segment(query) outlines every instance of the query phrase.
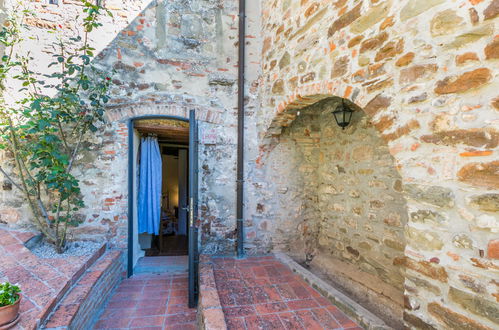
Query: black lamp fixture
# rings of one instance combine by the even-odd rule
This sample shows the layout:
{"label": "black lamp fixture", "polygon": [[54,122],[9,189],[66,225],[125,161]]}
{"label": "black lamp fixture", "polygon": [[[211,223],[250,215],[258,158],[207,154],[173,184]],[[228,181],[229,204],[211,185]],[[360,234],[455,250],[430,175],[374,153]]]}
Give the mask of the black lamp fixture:
{"label": "black lamp fixture", "polygon": [[341,103],[339,104],[333,112],[334,117],[337,123],[343,130],[349,125],[354,111],[346,105],[345,104],[344,100],[342,99]]}

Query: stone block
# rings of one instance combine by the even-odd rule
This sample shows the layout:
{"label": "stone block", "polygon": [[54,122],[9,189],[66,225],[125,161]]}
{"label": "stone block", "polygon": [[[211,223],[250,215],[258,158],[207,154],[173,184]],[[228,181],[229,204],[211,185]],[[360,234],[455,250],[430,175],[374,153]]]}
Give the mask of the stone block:
{"label": "stone block", "polygon": [[480,323],[468,317],[458,313],[448,308],[447,308],[436,302],[428,303],[428,312],[447,328],[450,329],[473,330],[492,330],[491,328]]}
{"label": "stone block", "polygon": [[471,238],[465,234],[458,234],[453,237],[452,241],[454,245],[455,246],[459,248],[470,249],[474,248],[473,247],[473,242]]}
{"label": "stone block", "polygon": [[488,300],[479,295],[475,294],[471,294],[467,292],[463,291],[451,286],[449,290],[449,297],[452,301],[461,306],[465,309],[477,315],[484,317],[497,324],[499,324],[499,311],[498,304],[494,302]]}
{"label": "stone block", "polygon": [[371,8],[360,17],[351,24],[350,29],[351,33],[359,34],[370,28],[382,20],[387,17],[392,4],[390,0],[388,1],[384,1],[377,5]]}
{"label": "stone block", "polygon": [[441,295],[441,291],[439,287],[422,278],[418,278],[418,277],[407,274],[406,273],[406,278],[410,281],[414,283],[415,286],[419,288],[423,288],[425,290],[429,291],[434,294],[434,295],[439,296]]}
{"label": "stone block", "polygon": [[484,50],[485,55],[487,60],[495,59],[499,59],[499,38],[496,38],[496,39],[487,45]]}
{"label": "stone block", "polygon": [[404,125],[399,127],[394,131],[390,133],[386,134],[383,134],[382,137],[387,143],[397,139],[403,136],[407,135],[413,131],[420,128],[420,124],[417,120],[413,119],[408,122]]}
{"label": "stone block", "polygon": [[333,66],[333,68],[331,74],[331,78],[335,78],[340,77],[347,73],[348,69],[349,60],[349,56],[343,56],[336,60]]}
{"label": "stone block", "polygon": [[425,231],[421,231],[416,229],[412,227],[407,226],[405,231],[408,244],[413,247],[420,250],[432,251],[437,250],[441,250],[444,244],[437,234],[429,230]]}
{"label": "stone block", "polygon": [[499,259],[499,239],[497,239],[489,241],[487,248],[487,254],[488,258],[495,259]]}
{"label": "stone block", "polygon": [[490,24],[486,24],[488,25],[481,26],[473,29],[465,33],[459,35],[455,37],[453,41],[443,47],[446,49],[453,49],[460,48],[469,44],[477,41],[485,37],[493,35],[494,31],[494,26]]}
{"label": "stone block", "polygon": [[428,79],[437,71],[438,67],[436,64],[427,64],[423,65],[415,65],[405,69],[400,70],[400,76],[399,80],[401,84],[413,83],[418,80],[423,78]]}
{"label": "stone block", "polygon": [[415,271],[423,275],[428,277],[442,282],[447,283],[448,279],[448,275],[444,267],[439,266],[427,261],[417,261],[410,258],[405,259],[405,264],[407,268]]}
{"label": "stone block", "polygon": [[463,274],[459,274],[459,278],[462,284],[467,288],[471,290],[476,293],[482,294],[486,293],[486,289],[484,285],[478,282],[478,279],[474,278],[474,277]]}
{"label": "stone block", "polygon": [[434,37],[445,35],[449,35],[453,33],[462,28],[464,24],[464,19],[460,16],[458,16],[455,10],[448,9],[443,11],[436,14],[431,21],[430,28],[431,32]]}
{"label": "stone block", "polygon": [[457,145],[462,144],[479,148],[493,149],[499,145],[499,132],[491,129],[461,129],[459,130],[451,130],[439,132],[429,135],[422,135],[421,140],[428,143],[432,143],[440,145],[456,146]]}
{"label": "stone block", "polygon": [[362,42],[359,51],[361,53],[379,48],[382,44],[383,45],[388,38],[388,34],[385,32],[383,32],[378,35],[372,38],[367,39]]}
{"label": "stone block", "polygon": [[349,41],[348,46],[350,48],[354,47],[360,43],[363,39],[365,37],[361,35],[357,35],[359,36],[356,36]]}
{"label": "stone block", "polygon": [[437,212],[429,210],[417,210],[419,211],[412,212],[410,213],[410,217],[413,222],[426,223],[441,224],[446,221],[446,220],[443,215]]}
{"label": "stone block", "polygon": [[390,59],[403,52],[404,48],[404,40],[402,39],[397,39],[399,40],[394,40],[389,42],[379,50],[375,57],[376,62],[388,59]]}
{"label": "stone block", "polygon": [[477,88],[489,82],[492,76],[490,70],[487,68],[480,68],[475,70],[467,72],[459,76],[455,77],[449,77],[445,79],[438,82],[435,89],[435,93],[439,94],[443,94],[462,93],[468,91],[468,90]]}
{"label": "stone block", "polygon": [[486,212],[499,212],[499,194],[495,193],[490,193],[488,194],[473,196],[470,199],[470,200],[469,204],[473,207]]}
{"label": "stone block", "polygon": [[315,72],[311,72],[304,75],[300,78],[300,82],[303,84],[314,80],[316,76],[316,74]]}
{"label": "stone block", "polygon": [[386,237],[383,241],[384,245],[385,245],[390,248],[400,251],[404,251],[405,247],[405,245],[403,242],[397,241],[387,238]]}
{"label": "stone block", "polygon": [[459,55],[456,56],[456,65],[460,66],[465,64],[471,61],[479,61],[479,59],[476,53],[474,52],[466,52],[465,54]]}
{"label": "stone block", "polygon": [[444,2],[444,0],[428,0],[423,2],[416,0],[410,0],[402,9],[400,14],[400,18],[402,22],[403,22],[413,17],[417,16],[433,7],[434,7]]}
{"label": "stone block", "polygon": [[341,16],[335,21],[333,23],[328,30],[328,37],[331,37],[337,32],[351,24],[354,21],[360,17],[361,12],[362,2],[361,2],[353,8],[352,9]]}
{"label": "stone block", "polygon": [[409,197],[417,201],[436,206],[443,208],[450,207],[454,207],[454,195],[452,191],[448,188],[437,186],[426,186],[414,184],[407,184],[404,186],[404,190]]}
{"label": "stone block", "polygon": [[277,95],[281,95],[284,94],[285,89],[284,86],[284,81],[281,79],[279,79],[275,81],[273,86],[272,89],[272,93]]}
{"label": "stone block", "polygon": [[457,174],[459,180],[465,183],[475,186],[479,186],[488,188],[493,189],[499,189],[499,161],[493,161],[486,163],[471,163],[466,165],[461,168]]}
{"label": "stone block", "polygon": [[404,312],[404,321],[411,326],[415,327],[416,329],[427,330],[436,330],[437,328],[428,323],[424,321],[420,318],[405,311]]}
{"label": "stone block", "polygon": [[401,67],[406,66],[412,62],[415,56],[415,54],[414,52],[410,52],[408,53],[407,53],[398,59],[395,64],[396,66]]}
{"label": "stone block", "polygon": [[499,14],[499,0],[492,0],[490,4],[488,6],[484,11],[483,13],[484,17],[485,20],[489,20],[494,18],[498,16]]}
{"label": "stone block", "polygon": [[279,62],[279,68],[282,69],[289,65],[291,60],[290,58],[290,54],[287,52],[285,52],[281,58]]}

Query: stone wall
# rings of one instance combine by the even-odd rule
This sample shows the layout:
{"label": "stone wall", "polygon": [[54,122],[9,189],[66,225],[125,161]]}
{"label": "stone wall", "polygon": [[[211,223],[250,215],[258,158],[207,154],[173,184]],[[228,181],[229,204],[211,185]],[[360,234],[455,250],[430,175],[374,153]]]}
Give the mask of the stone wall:
{"label": "stone wall", "polygon": [[[280,142],[269,157],[265,172],[265,178],[267,194],[266,198],[257,206],[260,213],[266,219],[270,218],[274,221],[262,222],[257,234],[264,235],[266,230],[272,233],[269,238],[271,246],[274,250],[300,251],[302,255],[313,254],[317,247],[317,237],[321,216],[319,205],[319,196],[318,191],[320,179],[318,174],[319,170],[320,144],[320,124],[318,118],[319,114],[312,111],[304,111],[290,127],[286,128],[281,137]],[[265,245],[266,241],[262,236],[260,244]]]}
{"label": "stone wall", "polygon": [[[309,136],[292,130],[282,135],[282,128],[290,126],[302,109],[330,97],[345,97],[364,111],[393,157],[407,205],[404,258],[395,259],[390,271],[404,265],[405,322],[410,327],[442,328],[463,327],[482,329],[497,327],[498,277],[499,246],[497,212],[499,122],[498,45],[497,33],[499,0],[399,0],[265,0],[248,2],[246,106],[245,221],[246,253],[269,252],[293,242],[306,254],[314,254],[314,244],[305,237],[324,237],[326,226],[313,221],[329,216],[314,188],[326,189],[319,180],[301,178],[325,170],[314,161],[321,149],[316,146],[322,124],[298,123],[300,130],[310,129]],[[127,224],[127,121],[129,117],[148,114],[187,116],[188,110],[197,109],[201,132],[214,128],[218,141],[200,144],[200,210],[204,252],[228,253],[234,251],[235,203],[237,32],[237,0],[126,0],[106,0],[105,5],[114,13],[113,18],[106,18],[102,29],[91,37],[97,44],[99,65],[113,74],[113,101],[107,113],[107,122],[90,138],[77,168],[87,208],[80,214],[85,224],[72,234],[81,237],[106,237],[119,246],[126,246]],[[43,1],[27,2],[39,15],[29,23],[36,41],[29,40],[24,47],[32,50],[36,65],[42,65],[51,53],[46,42],[55,35],[46,32],[55,29],[67,37],[78,33],[80,24],[74,17],[82,8],[74,1],[66,0],[52,6]],[[0,221],[13,225],[25,223],[29,215],[20,197],[2,177]],[[351,252],[334,251],[339,259],[359,252],[373,259],[377,256],[361,249],[367,231],[358,231],[359,237],[351,240]],[[292,154],[302,160],[299,166],[279,155]],[[369,224],[369,203],[358,223]],[[334,145],[322,154],[325,160],[341,147]],[[358,121],[351,128],[365,132],[371,130]],[[2,163],[8,162],[8,155],[0,155]],[[400,238],[400,230],[388,233]],[[330,131],[328,137],[344,133]],[[393,228],[383,220],[382,228]],[[9,9],[14,1],[4,1]],[[356,264],[354,257],[346,265]]]}
{"label": "stone wall", "polygon": [[[199,187],[202,245],[206,252],[233,252],[235,239],[235,183],[237,98],[237,50],[238,0],[189,1],[143,0],[113,1],[108,0],[103,3],[112,13],[113,17],[102,17],[103,26],[90,36],[99,53],[95,64],[109,73],[113,83],[111,90],[112,100],[106,114],[106,120],[97,133],[90,136],[74,173],[79,177],[86,208],[78,215],[84,224],[70,231],[73,238],[106,238],[121,247],[126,247],[127,238],[128,178],[128,135],[127,122],[130,117],[145,115],[167,115],[187,118],[189,110],[195,109],[200,123],[200,174]],[[28,20],[34,40],[27,40],[22,49],[30,49],[34,58],[33,66],[41,67],[49,62],[52,50],[47,46],[56,35],[67,38],[81,33],[81,7],[77,1],[59,1],[59,5],[51,5],[46,1],[24,2],[37,14],[36,18]],[[30,213],[17,193],[2,177],[0,220],[14,226],[28,226]],[[259,63],[251,59],[258,55],[250,50],[248,54],[248,118],[252,117],[258,101],[253,81],[258,77]],[[258,15],[254,14],[248,20],[248,46],[259,45],[253,33],[258,27]],[[215,141],[204,141],[203,136],[206,131],[216,135]],[[248,11],[257,12],[257,4],[248,5]],[[3,164],[8,163],[9,155],[0,155]],[[14,1],[6,1],[6,8],[12,10]],[[16,87],[13,82],[9,87],[14,91]]]}
{"label": "stone wall", "polygon": [[[393,158],[371,122],[360,109],[354,113],[351,126],[342,131],[331,114],[339,102],[340,98],[330,98],[311,106],[301,109],[296,120],[282,131],[278,145],[272,150],[264,167],[265,181],[269,183],[268,190],[274,192],[271,199],[261,204],[261,212],[270,211],[273,219],[264,230],[272,232],[270,239],[273,249],[285,251],[317,272],[333,281],[357,301],[381,315],[391,324],[399,325],[402,318],[404,270],[399,260],[403,260],[405,244],[404,229],[408,219],[405,199],[402,194],[402,183]],[[264,235],[261,229],[256,235]]]}
{"label": "stone wall", "polygon": [[[328,1],[268,0],[262,2],[262,23],[263,31],[261,96],[262,104],[258,117],[260,156],[255,159],[255,169],[264,168],[279,144],[282,128],[288,126],[295,120],[300,109],[332,96],[344,97],[361,107],[369,117],[395,160],[395,167],[400,175],[407,204],[409,222],[405,232],[406,243],[405,258],[396,261],[406,266],[404,320],[409,327],[440,328],[464,327],[478,329],[497,328],[498,288],[496,278],[498,252],[497,191],[499,187],[497,154],[499,139],[498,130],[498,53],[497,32],[499,5],[498,0],[480,1],[360,1],[348,0]],[[256,211],[249,209],[249,215],[260,222],[280,220],[258,220]]]}

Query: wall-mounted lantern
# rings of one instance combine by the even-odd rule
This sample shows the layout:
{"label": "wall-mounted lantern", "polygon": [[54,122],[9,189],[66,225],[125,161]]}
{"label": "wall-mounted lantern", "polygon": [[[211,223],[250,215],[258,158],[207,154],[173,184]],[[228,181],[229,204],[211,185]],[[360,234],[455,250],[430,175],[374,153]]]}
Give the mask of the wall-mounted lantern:
{"label": "wall-mounted lantern", "polygon": [[345,104],[343,99],[341,102],[336,108],[333,112],[334,117],[338,125],[344,130],[350,123],[352,115],[354,111],[351,109],[346,105]]}

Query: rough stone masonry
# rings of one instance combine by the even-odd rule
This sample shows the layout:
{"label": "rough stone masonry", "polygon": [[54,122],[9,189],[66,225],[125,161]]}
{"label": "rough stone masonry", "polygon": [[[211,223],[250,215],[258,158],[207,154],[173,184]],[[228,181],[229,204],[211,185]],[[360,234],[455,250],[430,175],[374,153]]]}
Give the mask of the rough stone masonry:
{"label": "rough stone masonry", "polygon": [[[246,105],[245,223],[246,253],[253,254],[282,250],[303,262],[385,318],[392,326],[428,329],[494,329],[499,325],[499,219],[499,157],[499,82],[499,0],[264,0],[248,2]],[[108,122],[89,141],[78,168],[87,209],[81,214],[85,224],[73,230],[74,237],[103,237],[119,247],[126,248],[127,225],[127,119],[136,115],[163,114],[186,116],[188,109],[197,109],[202,129],[215,129],[218,142],[201,146],[200,206],[201,246],[206,253],[233,253],[235,236],[235,194],[237,58],[237,0],[152,1],[140,0],[108,0],[103,3],[115,14],[94,37],[100,51],[99,66],[115,72],[112,104],[107,113]],[[39,64],[47,60],[47,30],[59,28],[66,37],[76,34],[81,26],[73,19],[80,9],[76,1],[65,0],[54,6],[45,1],[29,2],[38,15],[29,23],[38,43],[28,45]],[[29,212],[7,181],[1,181],[0,221],[15,227],[28,224]],[[343,131],[336,127],[331,112],[342,97],[357,111],[350,127]],[[2,155],[1,162],[9,162],[8,155]]]}

